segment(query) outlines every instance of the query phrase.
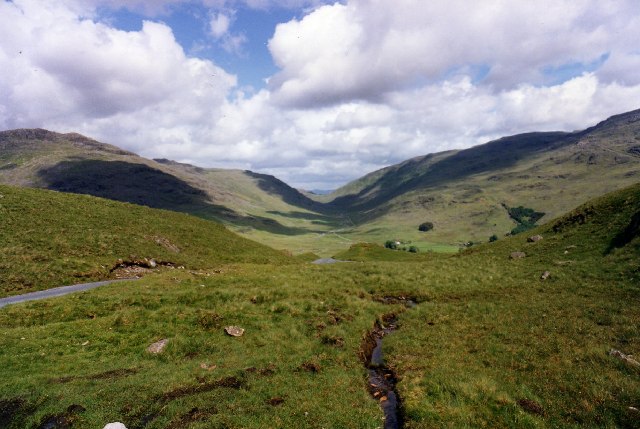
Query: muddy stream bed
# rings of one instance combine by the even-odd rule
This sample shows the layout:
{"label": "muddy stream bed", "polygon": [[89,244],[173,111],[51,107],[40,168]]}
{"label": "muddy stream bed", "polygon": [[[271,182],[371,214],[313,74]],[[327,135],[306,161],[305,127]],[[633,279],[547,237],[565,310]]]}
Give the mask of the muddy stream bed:
{"label": "muddy stream bed", "polygon": [[[401,401],[395,389],[398,380],[393,370],[385,365],[382,348],[384,337],[393,333],[398,329],[397,320],[397,315],[392,313],[383,316],[381,321],[377,321],[373,329],[363,338],[362,351],[362,360],[368,372],[367,387],[370,394],[379,404],[384,414],[384,429],[398,429],[403,427],[403,421]],[[402,297],[386,297],[379,300],[386,304],[404,304],[408,309],[413,307],[417,304],[413,299]]]}

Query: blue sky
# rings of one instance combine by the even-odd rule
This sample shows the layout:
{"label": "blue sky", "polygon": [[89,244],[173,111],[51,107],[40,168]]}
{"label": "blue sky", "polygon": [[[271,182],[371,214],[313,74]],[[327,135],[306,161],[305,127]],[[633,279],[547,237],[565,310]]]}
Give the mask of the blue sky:
{"label": "blue sky", "polygon": [[485,0],[481,2],[455,0],[191,0],[0,0],[0,129],[40,127],[60,132],[76,132],[154,158],[168,158],[205,167],[248,169],[274,175],[292,185],[312,189],[332,189],[372,171],[415,156],[476,145],[502,136],[531,131],[584,129],[613,114],[640,108],[640,12],[636,0]]}
{"label": "blue sky", "polygon": [[140,31],[144,20],[154,19],[163,22],[171,28],[177,41],[189,55],[208,59],[237,75],[240,85],[244,87],[252,87],[257,90],[264,88],[266,79],[276,73],[277,68],[274,64],[267,45],[278,23],[284,23],[300,17],[302,9],[279,7],[271,7],[267,9],[255,9],[242,5],[232,11],[229,33],[244,38],[238,50],[230,51],[224,47],[224,41],[212,39],[210,32],[210,20],[215,12],[201,4],[196,3],[171,8],[169,12],[151,18],[143,13],[125,8],[114,10],[104,7],[100,9],[100,18],[111,22],[115,28],[127,31]]}

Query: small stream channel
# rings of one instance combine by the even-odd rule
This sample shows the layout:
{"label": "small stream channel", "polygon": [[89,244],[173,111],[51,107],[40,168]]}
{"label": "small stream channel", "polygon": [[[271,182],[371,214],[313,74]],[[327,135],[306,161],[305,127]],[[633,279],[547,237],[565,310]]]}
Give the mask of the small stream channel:
{"label": "small stream channel", "polygon": [[[379,403],[384,415],[384,429],[399,429],[403,427],[401,401],[395,389],[397,381],[395,373],[385,365],[382,349],[384,337],[398,330],[396,314],[389,314],[382,317],[382,322],[377,321],[373,329],[365,337],[362,344],[363,360],[368,372],[368,390],[372,397]],[[395,304],[402,303],[408,308],[414,307],[417,303],[412,299],[401,297],[385,297],[379,301],[388,304]]]}

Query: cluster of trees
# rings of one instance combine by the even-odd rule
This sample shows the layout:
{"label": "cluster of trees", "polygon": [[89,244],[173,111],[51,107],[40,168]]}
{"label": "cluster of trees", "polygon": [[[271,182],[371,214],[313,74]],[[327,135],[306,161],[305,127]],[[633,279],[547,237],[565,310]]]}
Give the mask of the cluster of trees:
{"label": "cluster of trees", "polygon": [[385,243],[385,248],[387,248],[393,250],[398,250],[407,251],[411,253],[418,253],[419,249],[415,246],[412,245],[408,247],[399,241],[391,240],[387,240]]}
{"label": "cluster of trees", "polygon": [[418,228],[420,232],[427,232],[433,229],[434,228],[434,224],[431,222],[425,222],[421,224],[420,224]]}
{"label": "cluster of trees", "polygon": [[544,212],[537,212],[533,209],[522,206],[512,208],[504,206],[507,210],[509,215],[517,224],[517,225],[511,232],[512,235],[534,228],[537,221],[541,219],[545,214]]}

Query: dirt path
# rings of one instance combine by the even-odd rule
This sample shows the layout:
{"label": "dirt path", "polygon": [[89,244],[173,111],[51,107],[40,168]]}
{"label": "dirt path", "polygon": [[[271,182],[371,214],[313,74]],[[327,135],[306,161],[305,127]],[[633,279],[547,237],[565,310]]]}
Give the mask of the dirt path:
{"label": "dirt path", "polygon": [[75,292],[88,290],[116,282],[136,280],[137,279],[119,279],[117,280],[111,280],[66,286],[60,287],[19,295],[9,297],[0,299],[0,308],[10,304],[20,303],[28,301],[44,299],[54,297],[66,295]]}

